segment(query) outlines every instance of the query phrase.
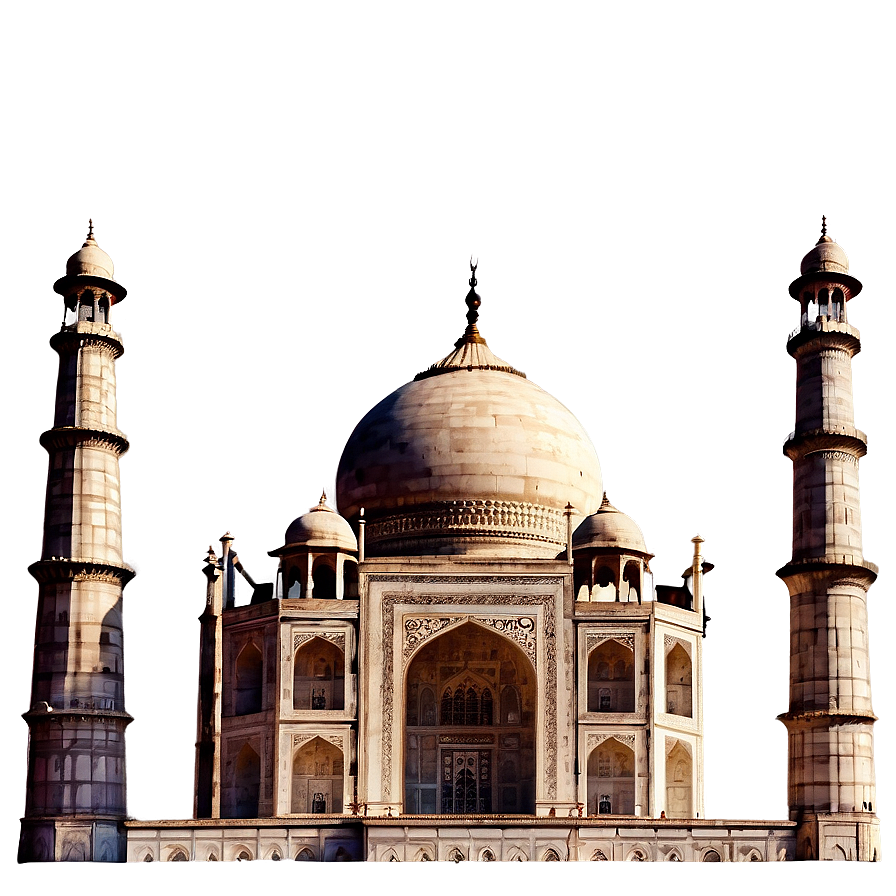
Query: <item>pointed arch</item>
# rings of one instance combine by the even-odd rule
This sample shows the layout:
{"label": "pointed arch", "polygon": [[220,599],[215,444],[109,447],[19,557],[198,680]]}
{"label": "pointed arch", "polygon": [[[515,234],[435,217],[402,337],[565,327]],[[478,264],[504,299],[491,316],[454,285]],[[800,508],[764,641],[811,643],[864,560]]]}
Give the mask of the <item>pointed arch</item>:
{"label": "pointed arch", "polygon": [[693,818],[693,761],[689,747],[685,742],[672,738],[666,738],[666,763],[665,768],[666,790],[665,810],[667,818]]}
{"label": "pointed arch", "polygon": [[[536,751],[537,678],[530,659],[514,640],[473,620],[467,620],[443,630],[420,647],[409,662],[405,677],[405,810],[411,814],[449,814],[534,813]],[[429,724],[422,710],[425,701],[434,711],[437,700],[439,713],[436,725]]]}
{"label": "pointed arch", "polygon": [[591,861],[608,861],[606,854],[600,849],[596,849],[592,854]]}
{"label": "pointed arch", "polygon": [[689,718],[693,718],[692,681],[692,665],[690,656],[680,643],[675,643],[667,653],[665,663],[666,697],[667,709],[669,713]]}
{"label": "pointed arch", "polygon": [[722,861],[720,853],[715,848],[707,848],[702,855],[700,861],[706,863],[718,863]]}
{"label": "pointed arch", "polygon": [[294,751],[291,796],[291,812],[298,814],[337,814],[343,812],[344,760],[342,749],[317,735]]}
{"label": "pointed arch", "polygon": [[588,759],[587,772],[588,815],[635,815],[635,755],[632,749],[614,737],[609,737],[593,749]]}
{"label": "pointed arch", "polygon": [[299,599],[306,595],[307,587],[307,570],[301,566],[293,564],[289,568],[286,578],[286,597],[290,599]]}
{"label": "pointed arch", "polygon": [[622,577],[623,581],[622,593],[619,598],[624,601],[640,603],[642,591],[642,570],[641,565],[638,561],[632,560],[628,560],[625,564]]}
{"label": "pointed arch", "polygon": [[618,601],[617,578],[616,572],[609,565],[603,564],[596,568],[594,575],[594,583],[591,590],[591,600],[602,602],[614,602]]}
{"label": "pointed arch", "polygon": [[546,862],[554,861],[557,862],[561,861],[560,857],[556,850],[552,848],[549,848],[544,851],[541,858],[541,861]]}
{"label": "pointed arch", "polygon": [[359,578],[357,562],[353,558],[345,557],[343,561],[343,598],[350,600],[357,600],[359,596]]}
{"label": "pointed arch", "polygon": [[258,818],[261,771],[261,763],[259,755],[249,743],[245,743],[237,754],[233,764],[232,779],[228,802],[230,810],[225,817],[244,818]]}
{"label": "pointed arch", "polygon": [[317,861],[313,851],[310,847],[305,846],[298,851],[295,857],[295,861]]}
{"label": "pointed arch", "polygon": [[250,641],[242,649],[237,657],[235,665],[235,690],[234,711],[236,715],[245,715],[260,712],[262,708],[263,680],[263,656],[261,651],[254,641]]}
{"label": "pointed arch", "polygon": [[297,710],[342,710],[345,705],[345,654],[335,643],[320,636],[315,636],[300,646],[295,652],[293,666],[293,707]]}
{"label": "pointed arch", "polygon": [[310,596],[316,600],[335,600],[337,596],[336,584],[337,580],[334,557],[330,555],[320,555],[314,558],[312,569],[312,592]]}
{"label": "pointed arch", "polygon": [[587,712],[635,712],[635,660],[633,648],[614,638],[609,638],[596,646],[588,656],[587,679],[588,683]]}

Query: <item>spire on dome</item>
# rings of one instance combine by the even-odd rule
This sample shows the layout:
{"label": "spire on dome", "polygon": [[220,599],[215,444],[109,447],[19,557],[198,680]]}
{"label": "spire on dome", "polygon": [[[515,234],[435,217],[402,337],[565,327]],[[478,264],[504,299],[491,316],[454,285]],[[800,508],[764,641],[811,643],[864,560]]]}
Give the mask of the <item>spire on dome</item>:
{"label": "spire on dome", "polygon": [[816,244],[817,245],[824,243],[828,243],[833,242],[832,238],[827,235],[826,216],[822,215],[822,221],[821,234]]}
{"label": "spire on dome", "polygon": [[476,293],[478,260],[474,263],[471,255],[470,262],[471,276],[468,281],[470,288],[465,300],[468,310],[466,315],[467,325],[463,335],[455,342],[454,349],[451,353],[414,378],[418,380],[457,370],[494,370],[506,372],[525,378],[525,374],[500,359],[488,348],[485,338],[481,336],[477,326],[481,297]]}
{"label": "spire on dome", "polygon": [[[93,226],[92,217],[89,220],[89,227],[87,236],[86,240],[87,242],[91,241],[95,241],[93,231]],[[86,241],[85,244],[86,246]]]}
{"label": "spire on dome", "polygon": [[459,339],[454,344],[454,348],[459,348],[465,343],[477,342],[481,344],[485,342],[479,330],[479,310],[482,305],[482,300],[476,290],[476,270],[480,263],[471,257],[470,262],[470,284],[464,299],[464,303],[467,307],[466,319],[467,324]]}

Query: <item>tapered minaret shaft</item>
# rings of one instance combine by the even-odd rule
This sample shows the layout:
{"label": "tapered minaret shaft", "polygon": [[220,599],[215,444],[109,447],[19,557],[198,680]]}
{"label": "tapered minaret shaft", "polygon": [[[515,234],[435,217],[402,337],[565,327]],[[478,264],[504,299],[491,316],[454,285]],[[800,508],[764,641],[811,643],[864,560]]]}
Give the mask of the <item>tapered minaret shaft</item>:
{"label": "tapered minaret shaft", "polygon": [[19,861],[124,861],[125,855],[122,822],[126,815],[125,729],[131,718],[125,710],[122,623],[122,590],[134,573],[122,559],[119,458],[129,446],[116,421],[115,361],[123,352],[122,341],[109,324],[111,306],[125,298],[126,290],[112,279],[112,260],[96,245],[91,229],[85,244],[67,263],[67,273],[53,287],[64,298],[65,316],[62,327],[49,342],[60,356],[53,427],[40,437],[49,457],[42,556],[29,568],[39,585],[31,707],[24,717],[30,729],[26,806],[19,852]]}
{"label": "tapered minaret shaft", "polygon": [[866,597],[878,569],[863,558],[858,476],[858,461],[866,452],[866,437],[854,425],[851,362],[860,349],[859,332],[847,322],[846,303],[861,291],[861,283],[849,274],[845,252],[823,232],[820,241],[802,261],[801,276],[789,288],[801,309],[800,325],[786,345],[797,364],[796,424],[783,449],[793,463],[793,551],[791,561],[777,573],[788,586],[791,601],[790,708],[780,717],[788,729],[788,797],[791,819],[799,820],[797,858],[874,860],[879,853],[877,820],[873,813],[875,794],[871,700]]}

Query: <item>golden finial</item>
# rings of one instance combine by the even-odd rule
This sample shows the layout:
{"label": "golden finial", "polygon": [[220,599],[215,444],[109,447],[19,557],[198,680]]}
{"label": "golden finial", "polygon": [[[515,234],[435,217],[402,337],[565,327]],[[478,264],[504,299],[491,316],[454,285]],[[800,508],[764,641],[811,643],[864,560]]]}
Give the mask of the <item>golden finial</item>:
{"label": "golden finial", "polygon": [[464,303],[467,307],[466,319],[467,324],[461,337],[454,344],[454,348],[459,348],[466,342],[483,342],[482,335],[479,331],[479,307],[483,304],[476,289],[476,271],[479,266],[479,261],[475,258],[470,258],[470,275],[469,288],[464,298]]}

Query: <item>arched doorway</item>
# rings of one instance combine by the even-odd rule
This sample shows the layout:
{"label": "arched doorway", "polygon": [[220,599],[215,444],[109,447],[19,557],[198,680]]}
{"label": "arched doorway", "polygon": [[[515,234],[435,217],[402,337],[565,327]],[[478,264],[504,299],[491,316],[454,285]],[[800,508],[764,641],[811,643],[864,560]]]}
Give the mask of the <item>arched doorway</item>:
{"label": "arched doorway", "polygon": [[343,753],[338,747],[320,737],[314,737],[295,752],[293,759],[293,768],[291,802],[291,812],[296,813],[321,814],[341,813],[343,809],[344,769]]}
{"label": "arched doorway", "polygon": [[675,740],[673,745],[666,758],[666,815],[670,818],[692,818],[692,760],[688,749],[681,741]]}
{"label": "arched doorway", "polygon": [[236,757],[233,775],[232,800],[233,811],[231,817],[240,818],[258,818],[261,770],[259,754],[248,744],[244,745]]}
{"label": "arched doorway", "polygon": [[248,643],[240,653],[236,661],[235,678],[236,682],[234,711],[236,715],[242,715],[260,712],[262,708],[263,676],[263,660],[261,652],[254,643]]}
{"label": "arched doorway", "polygon": [[634,665],[634,653],[631,648],[614,639],[608,639],[596,647],[588,657],[588,689],[587,712],[635,712]]}
{"label": "arched doorway", "polygon": [[409,666],[406,680],[405,811],[412,814],[534,814],[535,801],[535,758],[536,678],[530,660],[512,641],[477,624],[467,623],[436,638],[420,650]]}
{"label": "arched doorway", "polygon": [[345,680],[344,666],[345,662],[342,650],[332,642],[315,636],[296,651],[294,662],[293,705],[295,710],[342,710],[344,706]]}
{"label": "arched doorway", "polygon": [[692,707],[692,668],[690,658],[681,644],[675,644],[666,656],[665,670],[666,674],[666,691],[667,709],[669,713],[690,718],[693,714]]}
{"label": "arched doorway", "polygon": [[593,750],[588,759],[588,790],[587,795],[589,815],[611,814],[616,815],[633,815],[635,810],[634,791],[635,787],[634,760],[634,751],[629,747],[612,737],[605,740]]}

